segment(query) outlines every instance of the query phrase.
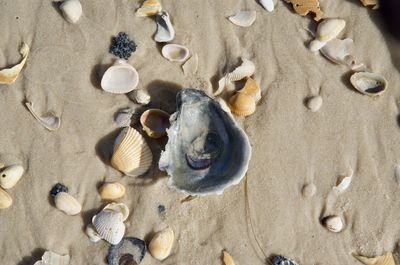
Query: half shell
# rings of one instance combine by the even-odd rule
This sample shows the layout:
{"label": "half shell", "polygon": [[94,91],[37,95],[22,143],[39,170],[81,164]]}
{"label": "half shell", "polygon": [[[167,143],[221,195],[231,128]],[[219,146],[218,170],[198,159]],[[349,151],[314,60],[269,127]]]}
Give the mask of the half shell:
{"label": "half shell", "polygon": [[95,229],[99,236],[111,244],[115,245],[119,243],[122,239],[124,235],[125,231],[125,226],[122,220],[123,218],[121,213],[109,210],[104,210],[99,213],[93,217],[92,222]]}
{"label": "half shell", "polygon": [[146,253],[146,243],[142,240],[137,238],[131,237],[126,237],[117,245],[112,245],[109,249],[108,255],[107,257],[108,265],[128,265],[130,264],[135,265],[139,265],[143,259]]}
{"label": "half shell", "polygon": [[158,260],[163,260],[167,258],[170,254],[173,246],[174,240],[174,233],[172,229],[171,228],[167,228],[155,234],[151,240],[149,244],[149,251],[152,256]]}
{"label": "half shell", "polygon": [[237,92],[248,95],[253,97],[253,98],[256,102],[260,100],[261,98],[261,90],[260,88],[255,81],[255,80],[249,77],[248,77],[246,82],[243,88]]}
{"label": "half shell", "polygon": [[169,126],[170,125],[169,120],[170,115],[164,111],[157,109],[151,109],[147,110],[142,114],[140,118],[140,122],[143,128],[149,137],[155,138],[159,138],[165,135],[166,135],[166,131]]}
{"label": "half shell", "polygon": [[234,16],[230,16],[229,19],[232,23],[238,26],[244,27],[248,27],[252,25],[256,19],[256,11],[243,10],[241,11],[240,11],[236,14]]}
{"label": "half shell", "polygon": [[7,167],[0,172],[0,186],[5,189],[9,189],[15,186],[22,176],[24,172],[24,168],[20,165],[13,165],[8,167]]}
{"label": "half shell", "polygon": [[168,44],[163,47],[161,52],[162,52],[163,57],[164,57],[170,61],[175,62],[182,62],[186,60],[189,56],[190,52],[189,51],[185,46],[177,44]]}
{"label": "half shell", "polygon": [[113,200],[118,199],[124,196],[125,194],[126,189],[125,188],[121,183],[117,182],[114,182],[110,183],[105,183],[100,187],[99,192],[100,195],[103,200]]}
{"label": "half shell", "polygon": [[122,214],[122,221],[125,221],[128,217],[130,212],[128,206],[123,203],[110,203],[104,207],[103,210],[107,210],[117,212]]}
{"label": "half shell", "polygon": [[81,205],[74,197],[69,194],[65,192],[60,192],[55,196],[54,200],[56,208],[64,212],[65,214],[70,215],[76,215],[81,212],[82,207],[81,206]]}
{"label": "half shell", "polygon": [[70,263],[70,256],[68,255],[60,255],[51,251],[46,251],[43,255],[41,260],[34,263],[34,265],[69,265]]}
{"label": "half shell", "polygon": [[182,68],[185,76],[186,75],[194,74],[197,72],[198,66],[198,57],[197,53],[193,55],[182,65]]}
{"label": "half shell", "polygon": [[345,20],[341,19],[333,18],[328,18],[330,19],[325,19],[321,22],[319,23],[316,34],[316,39],[323,42],[327,42],[337,37],[341,31],[345,28],[346,24]]}
{"label": "half shell", "polygon": [[342,219],[338,216],[329,216],[322,219],[322,223],[325,227],[328,230],[335,233],[341,232],[343,229],[344,224],[343,223]]}
{"label": "half shell", "polygon": [[287,2],[292,4],[294,9],[296,13],[302,16],[305,16],[310,13],[314,13],[315,14],[314,19],[315,21],[319,21],[323,16],[323,12],[320,8],[319,1],[317,0],[284,0]]}
{"label": "half shell", "polygon": [[256,102],[253,96],[241,93],[235,93],[229,100],[229,107],[233,113],[239,116],[248,116],[254,113],[256,109]]}
{"label": "half shell", "polygon": [[170,175],[169,185],[181,191],[194,195],[221,194],[225,188],[240,182],[247,170],[251,154],[251,149],[249,141],[243,130],[238,126],[233,117],[222,109],[219,103],[206,95],[203,91],[192,89],[183,89],[177,93],[177,111],[170,118],[171,126],[167,131],[169,139],[165,150],[161,155],[159,162],[159,168]]}
{"label": "half shell", "polygon": [[350,81],[354,88],[360,92],[361,93],[370,96],[378,96],[382,94],[386,91],[388,83],[387,81],[382,75],[373,73],[365,72],[359,72],[355,73],[351,76]]}
{"label": "half shell", "polygon": [[372,258],[368,258],[363,256],[354,255],[354,257],[362,263],[366,265],[395,265],[395,262],[394,257],[392,252],[386,252],[385,254],[381,256],[377,256]]}
{"label": "half shell", "polygon": [[157,30],[154,36],[154,40],[157,42],[168,42],[173,40],[175,36],[175,31],[171,22],[169,14],[165,11],[161,11],[163,12],[157,14],[156,16]]}
{"label": "half shell", "polygon": [[136,12],[136,14],[140,17],[152,16],[157,14],[162,11],[162,7],[160,2],[157,0],[145,0],[142,5]]}
{"label": "half shell", "polygon": [[69,23],[73,23],[74,24],[78,22],[82,14],[82,6],[79,0],[64,0],[60,6],[60,10],[61,10],[64,17]]}
{"label": "half shell", "polygon": [[134,129],[130,127],[125,127],[121,132],[117,138],[114,145],[114,152],[111,161],[111,165],[115,168],[121,171],[130,176],[139,176],[147,172],[150,168],[152,164],[153,158],[152,152],[142,136]]}
{"label": "half shell", "polygon": [[23,58],[20,63],[10,68],[6,68],[0,71],[0,84],[11,84],[15,82],[18,76],[25,64],[30,50],[29,46],[25,43],[22,43],[22,45],[19,52],[23,57]]}
{"label": "half shell", "polygon": [[53,131],[58,130],[61,124],[61,118],[57,116],[52,112],[50,112],[42,116],[36,113],[36,112],[33,107],[33,103],[29,102],[24,103],[30,112],[38,122],[48,130],[51,131]]}
{"label": "half shell", "polygon": [[6,191],[1,188],[0,189],[0,209],[4,209],[10,207],[12,204],[12,198]]}
{"label": "half shell", "polygon": [[235,265],[234,261],[231,255],[225,250],[223,250],[223,259],[224,265]]}
{"label": "half shell", "polygon": [[270,12],[272,12],[274,9],[274,4],[273,0],[259,0],[260,3],[264,8],[265,9]]}
{"label": "half shell", "polygon": [[146,90],[142,89],[137,89],[133,91],[132,91],[130,95],[128,96],[132,99],[137,103],[139,104],[146,105],[150,103],[151,97]]}
{"label": "half shell", "polygon": [[135,89],[139,82],[139,76],[135,68],[122,60],[117,60],[114,64],[106,70],[103,76],[101,81],[101,85],[102,89],[106,91],[111,93],[122,94],[127,93]]}

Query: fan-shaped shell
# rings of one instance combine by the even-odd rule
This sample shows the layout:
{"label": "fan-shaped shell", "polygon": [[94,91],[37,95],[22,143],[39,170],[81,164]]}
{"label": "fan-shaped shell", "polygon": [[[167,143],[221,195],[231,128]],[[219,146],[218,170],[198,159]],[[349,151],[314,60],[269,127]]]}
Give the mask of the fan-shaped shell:
{"label": "fan-shaped shell", "polygon": [[5,189],[9,189],[15,186],[22,176],[24,172],[24,170],[23,166],[19,165],[14,165],[7,167],[0,172],[0,186]]}
{"label": "fan-shaped shell", "polygon": [[232,112],[237,115],[240,116],[248,116],[254,113],[256,108],[256,103],[253,96],[241,93],[236,93],[230,98],[229,102],[229,106]]}
{"label": "fan-shaped shell", "polygon": [[73,23],[74,24],[78,22],[82,14],[82,6],[79,0],[64,0],[60,6],[60,10],[61,10],[64,17],[69,23]]}
{"label": "fan-shaped shell", "polygon": [[388,83],[387,81],[382,75],[373,73],[365,72],[359,72],[355,73],[351,76],[350,81],[354,88],[360,92],[361,93],[370,96],[378,96],[382,94],[386,91]]}
{"label": "fan-shaped shell", "polygon": [[189,56],[190,52],[189,51],[185,46],[177,44],[166,44],[162,49],[162,55],[167,59],[170,61],[175,62],[182,62],[186,60]]}
{"label": "fan-shaped shell", "polygon": [[60,255],[51,251],[46,251],[43,255],[41,260],[34,263],[34,265],[69,265],[70,263],[70,256],[68,255]]}
{"label": "fan-shaped shell", "polygon": [[103,200],[113,200],[118,199],[124,196],[125,194],[126,189],[125,188],[121,183],[117,182],[114,182],[110,183],[105,183],[100,187],[99,192],[100,195]]}
{"label": "fan-shaped shell", "polygon": [[1,188],[0,189],[0,209],[4,209],[10,207],[12,204],[12,198],[6,191]]}
{"label": "fan-shaped shell", "polygon": [[125,226],[122,220],[122,215],[121,213],[109,210],[104,210],[99,213],[93,217],[92,223],[99,236],[111,244],[115,245],[119,243],[123,237],[125,232]]}
{"label": "fan-shaped shell", "polygon": [[244,27],[248,27],[252,25],[256,19],[256,11],[245,10],[241,10],[236,14],[232,16],[229,17],[229,20],[234,24],[238,26]]}
{"label": "fan-shaped shell", "polygon": [[144,138],[134,129],[130,127],[125,127],[121,132],[117,138],[115,142],[114,148],[114,152],[111,161],[111,165],[115,168],[121,171],[130,176],[139,176],[147,172],[150,168],[152,164],[153,158],[151,151]]}
{"label": "fan-shaped shell", "polygon": [[168,228],[165,229],[155,234],[151,240],[149,244],[149,251],[152,256],[158,260],[163,260],[167,258],[170,254],[171,253],[175,237],[172,229],[168,227]]}
{"label": "fan-shaped shell", "polygon": [[114,65],[108,68],[105,72],[103,76],[101,81],[101,85],[102,89],[106,91],[111,93],[122,94],[127,93],[135,89],[139,82],[139,76],[135,68],[122,60],[117,60]]}
{"label": "fan-shaped shell", "polygon": [[154,36],[154,40],[157,42],[168,42],[173,40],[175,36],[175,31],[171,22],[169,14],[166,11],[162,11],[156,15],[157,30]]}
{"label": "fan-shaped shell", "polygon": [[157,0],[145,0],[142,5],[136,12],[136,14],[140,17],[152,16],[157,14],[162,11],[162,7],[160,2]]}
{"label": "fan-shaped shell", "polygon": [[108,262],[108,265],[139,265],[143,259],[146,253],[146,243],[142,240],[137,238],[131,237],[126,237],[117,245],[110,246],[107,258]]}
{"label": "fan-shaped shell", "polygon": [[246,82],[243,88],[237,92],[248,95],[253,97],[253,98],[256,102],[260,100],[261,98],[261,90],[260,88],[255,81],[255,80],[249,77]]}
{"label": "fan-shaped shell", "polygon": [[123,203],[109,203],[102,209],[104,210],[115,211],[113,212],[121,213],[122,215],[122,221],[125,221],[128,217],[130,212],[128,207]]}
{"label": "fan-shaped shell", "polygon": [[157,109],[150,109],[148,110],[147,110],[142,114],[140,118],[140,122],[143,128],[149,137],[155,138],[159,138],[165,135],[166,135],[166,130],[169,126],[169,119],[170,115],[164,111]]}
{"label": "fan-shaped shell", "polygon": [[74,197],[69,194],[65,192],[60,192],[55,196],[54,200],[56,208],[64,212],[65,214],[70,215],[74,215],[79,214],[82,208],[81,205]]}

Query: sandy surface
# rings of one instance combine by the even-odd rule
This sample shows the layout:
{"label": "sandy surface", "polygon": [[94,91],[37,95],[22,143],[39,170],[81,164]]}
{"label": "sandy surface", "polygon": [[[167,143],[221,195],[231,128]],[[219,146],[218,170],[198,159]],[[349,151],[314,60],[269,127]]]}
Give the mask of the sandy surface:
{"label": "sandy surface", "polygon": [[[349,73],[345,67],[332,64],[320,55],[311,53],[305,46],[311,38],[304,29],[316,27],[312,19],[299,16],[280,0],[273,13],[266,12],[254,1],[225,0],[213,1],[184,0],[162,1],[164,9],[170,12],[177,34],[174,42],[184,44],[199,55],[199,70],[196,75],[185,77],[179,64],[169,62],[160,55],[160,47],[151,39],[156,27],[153,19],[136,17],[133,13],[140,1],[82,0],[84,15],[76,26],[67,23],[48,0],[1,0],[0,5],[0,68],[16,63],[20,60],[18,48],[22,41],[28,43],[32,51],[25,68],[15,84],[8,86],[0,85],[0,159],[6,163],[23,163],[27,173],[10,192],[15,202],[10,209],[0,210],[0,263],[6,265],[31,265],[48,249],[63,254],[70,253],[73,264],[104,264],[109,245],[104,241],[94,244],[89,241],[83,231],[92,216],[104,205],[97,192],[98,185],[104,181],[119,180],[127,186],[127,195],[123,200],[132,211],[127,223],[127,235],[145,238],[168,225],[172,227],[177,237],[173,253],[163,264],[220,264],[221,249],[228,249],[238,264],[265,264],[266,257],[275,254],[287,255],[306,265],[358,264],[351,254],[377,255],[393,249],[400,236],[400,191],[394,177],[394,166],[400,162],[400,132],[398,122],[399,109],[400,57],[390,53],[400,45],[382,33],[378,14],[360,6],[357,1],[320,1],[327,17],[342,17],[348,22],[342,36],[354,38],[357,57],[375,71],[384,74],[390,84],[388,91],[380,98],[372,98],[356,93],[348,82]],[[180,203],[187,195],[168,189],[166,176],[155,169],[142,178],[125,177],[108,165],[110,145],[119,130],[112,117],[117,110],[132,104],[127,96],[109,94],[100,89],[96,69],[107,54],[111,36],[125,30],[137,43],[138,48],[129,61],[140,73],[140,87],[148,90],[152,96],[151,107],[159,107],[169,112],[174,112],[174,92],[183,87],[198,87],[208,92],[225,71],[233,68],[240,63],[240,56],[245,55],[256,63],[255,78],[263,89],[263,96],[255,114],[240,120],[253,145],[253,156],[246,179],[220,196],[209,196]],[[63,182],[83,205],[82,215],[70,217],[54,208],[47,193],[56,182]],[[61,128],[53,133],[42,128],[23,105],[24,100],[32,101],[39,111],[51,110],[62,116]],[[257,10],[257,20],[250,28],[238,28],[225,18],[241,9]],[[342,215],[346,223],[345,230],[337,235],[329,232],[319,224],[320,217],[332,214]],[[346,192],[338,196],[331,191],[338,177],[346,173],[350,165],[354,171],[353,182]],[[320,112],[312,113],[304,105],[304,99],[319,93],[324,101]],[[316,196],[307,199],[301,195],[302,185],[313,182],[317,188]],[[157,158],[167,140],[148,140]],[[168,214],[161,219],[157,211],[158,204],[164,204]],[[142,265],[162,264],[147,254]]]}

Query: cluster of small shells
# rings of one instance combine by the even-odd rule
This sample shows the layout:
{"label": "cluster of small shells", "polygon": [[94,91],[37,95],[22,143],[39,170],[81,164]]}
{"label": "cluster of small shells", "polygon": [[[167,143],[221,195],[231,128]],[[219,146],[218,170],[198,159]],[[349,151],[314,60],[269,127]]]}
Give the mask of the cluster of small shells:
{"label": "cluster of small shells", "polygon": [[13,188],[21,178],[24,173],[24,168],[20,165],[13,165],[5,167],[2,165],[3,169],[0,172],[0,209],[4,209],[9,208],[12,204],[13,201],[11,196],[6,190]]}

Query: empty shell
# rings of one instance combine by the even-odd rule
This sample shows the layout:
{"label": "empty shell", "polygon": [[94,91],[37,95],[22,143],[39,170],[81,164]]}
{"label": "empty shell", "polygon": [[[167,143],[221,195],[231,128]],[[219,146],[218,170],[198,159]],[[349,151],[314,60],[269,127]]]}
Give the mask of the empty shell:
{"label": "empty shell", "polygon": [[309,109],[313,112],[314,112],[318,111],[321,107],[322,106],[323,100],[321,96],[317,95],[317,96],[312,97],[307,100],[307,105],[308,109]]}
{"label": "empty shell", "polygon": [[163,57],[164,57],[170,61],[175,62],[181,62],[185,61],[188,57],[190,53],[189,50],[185,46],[177,44],[168,44],[163,47],[161,52],[162,52]]}
{"label": "empty shell", "polygon": [[331,19],[325,19],[321,22],[319,23],[316,34],[316,38],[320,41],[327,42],[337,37],[339,33],[343,30],[346,24],[345,20],[341,19],[333,18],[329,18]]}
{"label": "empty shell", "polygon": [[102,89],[106,91],[111,93],[122,94],[127,93],[135,89],[139,82],[139,76],[135,68],[122,60],[117,60],[114,64],[106,70],[103,76],[101,81],[101,85]]}
{"label": "empty shell", "polygon": [[111,244],[115,245],[119,243],[123,237],[125,232],[125,226],[122,220],[123,217],[121,213],[109,210],[103,210],[92,218],[92,223],[96,231],[101,238],[105,240]]}
{"label": "empty shell", "polygon": [[40,261],[35,262],[34,265],[69,265],[70,263],[70,256],[68,255],[60,255],[51,251],[46,251],[43,255]]}
{"label": "empty shell", "polygon": [[11,84],[15,82],[18,76],[25,64],[30,50],[29,46],[25,43],[22,43],[22,45],[19,52],[23,57],[23,58],[20,63],[10,68],[6,68],[0,71],[0,84]]}
{"label": "empty shell", "polygon": [[239,93],[235,93],[229,100],[229,104],[228,102],[229,107],[233,113],[239,116],[248,116],[254,113],[256,108],[256,103],[253,97],[245,94]]}
{"label": "empty shell", "polygon": [[175,36],[175,31],[171,22],[169,14],[166,11],[162,11],[156,15],[157,30],[154,36],[154,40],[157,42],[168,42],[173,40]]}
{"label": "empty shell", "polygon": [[332,232],[337,233],[343,230],[343,223],[342,219],[338,216],[329,216],[322,219],[322,223],[325,227],[328,230]]}
{"label": "empty shell", "polygon": [[130,212],[128,206],[123,203],[109,203],[102,209],[104,210],[115,211],[113,212],[121,213],[122,215],[122,221],[125,221],[128,217]]}
{"label": "empty shell", "polygon": [[82,208],[81,205],[74,197],[69,194],[65,192],[60,192],[55,196],[54,200],[56,208],[64,212],[65,214],[70,215],[74,215],[79,214]]}
{"label": "empty shell", "polygon": [[378,96],[382,94],[386,91],[388,84],[387,80],[382,76],[383,75],[373,73],[365,72],[358,72],[356,73],[355,73],[351,76],[350,81],[354,88],[360,92],[361,93],[370,96]]}
{"label": "empty shell", "polygon": [[238,26],[244,27],[248,27],[252,25],[256,19],[256,11],[243,10],[241,11],[240,11],[236,14],[234,16],[230,16],[229,19],[232,23]]}
{"label": "empty shell", "polygon": [[89,224],[86,228],[85,232],[88,237],[90,241],[95,243],[101,240],[102,239],[101,237],[96,231],[93,225],[94,224]]}
{"label": "empty shell", "polygon": [[174,233],[172,229],[171,228],[167,228],[155,234],[151,240],[149,244],[149,251],[152,256],[158,260],[163,260],[167,258],[170,254],[173,246],[174,240]]}
{"label": "empty shell", "polygon": [[29,102],[26,102],[25,104],[27,108],[36,120],[44,127],[49,131],[53,131],[58,130],[61,124],[61,118],[52,112],[49,112],[43,115],[39,115],[35,110],[33,107],[33,103]]}
{"label": "empty shell", "polygon": [[82,14],[82,6],[79,0],[66,0],[61,3],[60,8],[65,19],[66,20],[69,22],[74,24],[78,22]]}
{"label": "empty shell", "polygon": [[261,98],[261,90],[260,88],[255,81],[255,80],[249,77],[248,77],[246,82],[243,88],[237,92],[239,92],[253,97],[256,102],[260,100]]}
{"label": "empty shell", "polygon": [[0,186],[5,189],[9,189],[15,186],[22,176],[24,172],[24,168],[20,165],[13,165],[3,169],[0,173]]}
{"label": "empty shell", "polygon": [[265,9],[270,12],[272,12],[274,9],[274,4],[273,0],[259,0],[260,3],[264,8]]}
{"label": "empty shell", "polygon": [[223,259],[224,265],[235,265],[234,261],[231,255],[225,250],[223,250]]}
{"label": "empty shell", "polygon": [[166,131],[169,126],[170,125],[169,120],[170,115],[164,111],[157,109],[149,109],[142,114],[140,118],[140,122],[144,130],[147,134],[150,137],[155,138],[159,138],[165,135],[166,135]]}
{"label": "empty shell", "polygon": [[195,74],[197,72],[198,66],[198,56],[199,55],[195,54],[191,56],[182,66],[183,71],[185,75]]}
{"label": "empty shell", "polygon": [[106,183],[101,186],[99,190],[99,193],[102,199],[105,200],[113,200],[118,199],[124,196],[125,194],[125,186],[118,182],[114,182],[112,183]]}

